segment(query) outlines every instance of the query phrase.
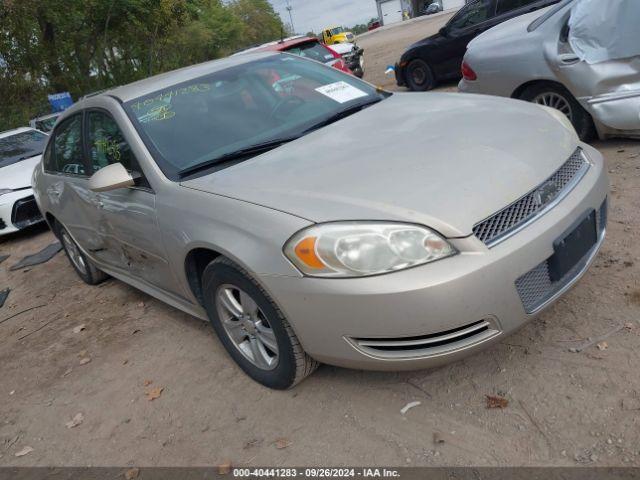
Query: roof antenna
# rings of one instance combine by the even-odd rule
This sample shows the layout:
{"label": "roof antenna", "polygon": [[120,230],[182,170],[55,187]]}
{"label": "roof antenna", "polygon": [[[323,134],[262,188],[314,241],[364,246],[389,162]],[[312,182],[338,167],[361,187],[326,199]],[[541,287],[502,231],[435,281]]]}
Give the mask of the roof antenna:
{"label": "roof antenna", "polygon": [[281,25],[281,34],[280,36],[281,38],[279,43],[282,44],[284,43],[284,30],[282,22]]}

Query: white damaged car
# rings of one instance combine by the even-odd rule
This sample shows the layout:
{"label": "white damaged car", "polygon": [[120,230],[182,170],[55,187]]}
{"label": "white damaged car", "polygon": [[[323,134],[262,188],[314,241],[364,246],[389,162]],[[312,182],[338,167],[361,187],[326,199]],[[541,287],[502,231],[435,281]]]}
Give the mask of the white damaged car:
{"label": "white damaged car", "polygon": [[33,195],[31,184],[31,178],[35,167],[39,163],[48,138],[46,134],[32,128],[21,128],[0,133],[0,236],[17,231],[40,222],[43,220]]}

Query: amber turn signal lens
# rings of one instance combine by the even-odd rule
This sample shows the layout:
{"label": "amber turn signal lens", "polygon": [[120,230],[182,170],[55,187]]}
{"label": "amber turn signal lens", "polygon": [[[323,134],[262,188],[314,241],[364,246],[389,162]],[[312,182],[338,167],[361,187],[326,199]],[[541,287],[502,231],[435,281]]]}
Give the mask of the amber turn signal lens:
{"label": "amber turn signal lens", "polygon": [[314,269],[321,269],[326,268],[324,264],[315,253],[315,247],[317,239],[316,237],[306,237],[297,244],[294,250],[297,257],[307,266]]}

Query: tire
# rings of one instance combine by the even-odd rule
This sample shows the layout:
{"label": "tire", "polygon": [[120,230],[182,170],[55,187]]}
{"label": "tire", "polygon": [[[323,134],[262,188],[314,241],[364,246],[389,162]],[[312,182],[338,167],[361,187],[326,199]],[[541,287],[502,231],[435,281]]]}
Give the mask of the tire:
{"label": "tire", "polygon": [[90,285],[98,285],[110,277],[100,270],[85,256],[64,226],[56,222],[56,235],[60,240],[71,265],[81,279],[86,283]]}
{"label": "tire", "polygon": [[526,101],[556,108],[556,104],[559,110],[566,114],[569,118],[581,140],[587,142],[593,139],[596,135],[596,129],[591,115],[582,107],[571,93],[567,89],[562,86],[551,83],[539,83],[527,87],[521,94],[519,98]]}
{"label": "tire", "polygon": [[[283,390],[293,387],[316,370],[319,364],[305,353],[292,328],[282,313],[268,295],[246,270],[224,257],[219,257],[208,265],[203,274],[202,281],[204,297],[204,305],[212,325],[225,349],[247,375],[260,384],[273,389]],[[229,303],[229,295],[236,300]],[[226,305],[234,305],[231,310]],[[251,319],[245,314],[250,313]]]}
{"label": "tire", "polygon": [[408,88],[413,91],[425,91],[433,89],[436,84],[435,78],[429,65],[423,60],[419,59],[415,59],[410,61],[405,70],[405,82]]}

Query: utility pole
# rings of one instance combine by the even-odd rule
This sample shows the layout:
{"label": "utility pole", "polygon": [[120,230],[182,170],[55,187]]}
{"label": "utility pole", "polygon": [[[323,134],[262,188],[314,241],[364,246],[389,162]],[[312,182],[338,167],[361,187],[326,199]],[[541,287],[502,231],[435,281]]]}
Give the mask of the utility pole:
{"label": "utility pole", "polygon": [[295,28],[293,23],[292,12],[293,8],[290,4],[290,0],[286,0],[287,6],[286,5],[286,10],[288,11],[290,19],[290,23],[293,35],[295,32]]}

